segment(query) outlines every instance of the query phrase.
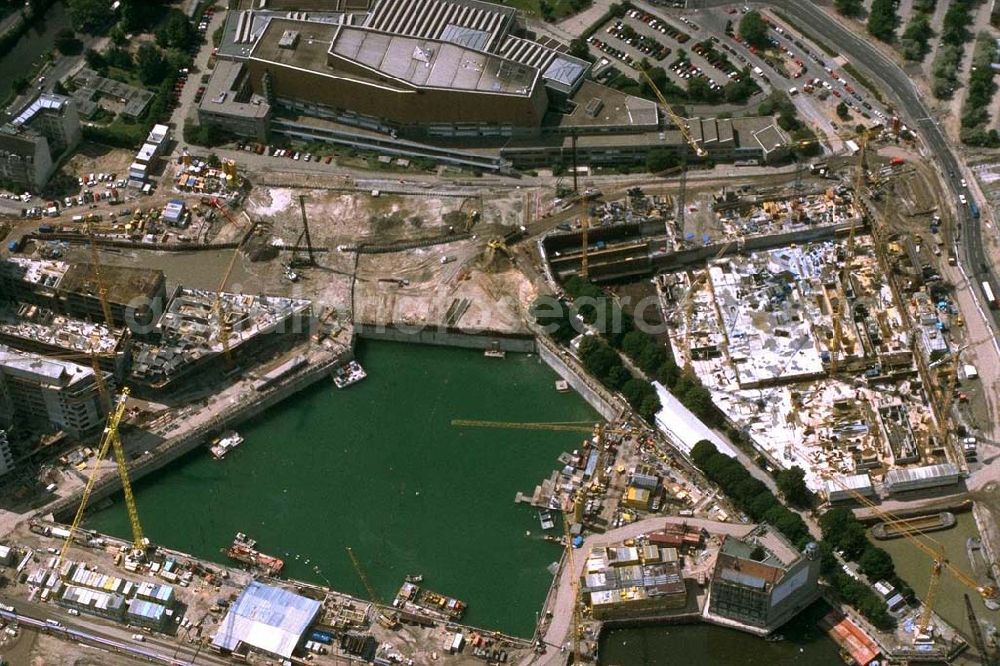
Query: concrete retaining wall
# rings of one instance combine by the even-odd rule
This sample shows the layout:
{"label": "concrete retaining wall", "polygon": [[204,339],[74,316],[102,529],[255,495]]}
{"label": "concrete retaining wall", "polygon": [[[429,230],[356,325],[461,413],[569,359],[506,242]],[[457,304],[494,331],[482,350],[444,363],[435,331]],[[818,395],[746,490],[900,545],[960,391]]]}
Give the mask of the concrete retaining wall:
{"label": "concrete retaining wall", "polygon": [[540,336],[538,340],[538,356],[577,392],[606,420],[610,422],[618,418],[624,410],[609,393],[583,372],[577,372],[561,355],[560,350]]}
{"label": "concrete retaining wall", "polygon": [[532,335],[491,332],[467,332],[453,328],[429,326],[413,327],[364,323],[355,323],[356,338],[445,346],[473,349],[488,349],[497,348],[514,353],[532,353],[536,351],[535,339]]}

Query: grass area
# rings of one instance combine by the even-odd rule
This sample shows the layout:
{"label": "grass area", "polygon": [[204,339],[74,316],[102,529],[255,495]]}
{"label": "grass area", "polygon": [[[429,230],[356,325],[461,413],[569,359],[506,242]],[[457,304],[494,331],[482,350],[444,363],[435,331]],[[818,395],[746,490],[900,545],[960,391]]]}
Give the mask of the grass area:
{"label": "grass area", "polygon": [[141,89],[147,88],[140,80],[135,67],[128,70],[115,67],[108,67],[105,76],[110,79],[116,80]]}
{"label": "grass area", "polygon": [[838,57],[839,53],[831,48],[824,42],[818,39],[811,34],[802,29],[796,22],[791,20],[779,11],[772,9],[776,16],[788,25],[793,26],[806,40],[815,44],[830,57]]}
{"label": "grass area", "polygon": [[851,63],[844,64],[842,69],[849,73],[855,80],[859,84],[868,90],[881,104],[885,105],[886,102],[878,88]]}

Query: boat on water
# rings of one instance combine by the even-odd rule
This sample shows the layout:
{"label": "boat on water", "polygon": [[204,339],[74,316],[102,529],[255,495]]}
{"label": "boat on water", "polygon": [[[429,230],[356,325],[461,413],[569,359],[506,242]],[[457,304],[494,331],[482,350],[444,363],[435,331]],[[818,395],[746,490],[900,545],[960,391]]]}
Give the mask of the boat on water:
{"label": "boat on water", "polygon": [[213,440],[210,451],[214,458],[218,460],[223,459],[228,452],[238,447],[244,442],[244,438],[235,431],[231,431]]}
{"label": "boat on water", "polygon": [[256,548],[257,542],[242,532],[237,532],[229,548],[224,551],[229,558],[248,565],[253,569],[270,576],[278,575],[284,567],[284,561],[279,558],[259,552]]}
{"label": "boat on water", "polygon": [[484,350],[484,356],[488,358],[495,358],[504,359],[506,356],[506,351],[498,348],[491,349]]}
{"label": "boat on water", "polygon": [[547,530],[551,529],[555,526],[555,522],[553,517],[550,511],[544,509],[538,511],[538,515],[540,522],[542,530]]}
{"label": "boat on water", "polygon": [[333,373],[333,381],[338,389],[342,389],[352,385],[362,380],[368,376],[360,364],[356,361],[352,360],[346,364],[335,369]]}
{"label": "boat on water", "polygon": [[417,574],[413,575],[407,575],[404,580],[408,583],[419,583],[423,581],[423,577],[422,574]]}
{"label": "boat on water", "polygon": [[771,634],[767,636],[766,635],[765,640],[769,642],[778,642],[784,640],[784,636],[781,634]]}
{"label": "boat on water", "polygon": [[872,535],[875,539],[884,540],[903,537],[912,534],[933,532],[950,528],[956,524],[955,514],[945,511],[934,514],[914,517],[896,521],[878,523],[872,529]]}

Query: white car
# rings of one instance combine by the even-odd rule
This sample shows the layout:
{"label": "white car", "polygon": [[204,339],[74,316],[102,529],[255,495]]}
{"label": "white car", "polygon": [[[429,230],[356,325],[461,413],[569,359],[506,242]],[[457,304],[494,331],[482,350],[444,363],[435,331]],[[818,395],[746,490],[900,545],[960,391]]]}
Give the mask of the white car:
{"label": "white car", "polygon": [[967,204],[967,199],[965,195],[960,193],[959,198],[960,202],[963,206]]}
{"label": "white car", "polygon": [[967,188],[967,183],[966,179],[962,178],[960,182],[962,188]]}

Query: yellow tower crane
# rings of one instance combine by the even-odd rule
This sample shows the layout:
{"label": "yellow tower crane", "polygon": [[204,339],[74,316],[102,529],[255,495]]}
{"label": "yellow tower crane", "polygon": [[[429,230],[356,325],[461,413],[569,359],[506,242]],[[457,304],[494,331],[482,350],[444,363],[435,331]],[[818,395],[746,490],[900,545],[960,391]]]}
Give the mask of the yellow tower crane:
{"label": "yellow tower crane", "polygon": [[[917,529],[909,529],[903,528],[900,533],[916,548],[930,557],[932,561],[931,575],[927,592],[923,600],[923,608],[914,633],[914,641],[925,636],[930,622],[942,572],[947,571],[962,584],[975,591],[985,599],[994,597],[997,591],[991,586],[982,586],[975,580],[952,564],[948,559],[944,546],[938,541]],[[828,472],[822,476],[846,491],[854,498],[885,522],[906,526],[907,521],[880,507],[863,495],[843,482],[838,476]]]}
{"label": "yellow tower crane", "polygon": [[221,279],[212,307],[212,311],[218,325],[217,336],[222,346],[227,363],[232,363],[232,356],[230,348],[230,331],[231,329],[228,318],[228,314],[223,306],[223,293],[228,283],[231,276],[240,251],[240,246],[233,250],[233,254]]}
{"label": "yellow tower crane", "polygon": [[672,108],[658,87],[645,69],[640,68],[639,71],[654,93],[659,103],[664,109],[671,121],[678,129],[681,133],[687,145],[691,147],[699,158],[703,158],[707,155],[707,151],[699,145],[690,133],[689,129],[685,120],[678,115]]}
{"label": "yellow tower crane", "polygon": [[580,275],[582,279],[587,280],[589,276],[588,256],[589,244],[588,234],[590,223],[589,210],[587,215],[586,213],[582,219],[582,239],[581,237],[582,247],[581,262]]}
{"label": "yellow tower crane", "polygon": [[[125,387],[119,396],[114,408],[109,414],[102,436],[97,456],[98,461],[106,459],[110,448],[114,450],[118,474],[122,484],[132,535],[132,556],[137,559],[142,559],[150,542],[145,538],[138,514],[128,474],[119,428],[124,417],[129,390]],[[92,470],[82,493],[81,500],[56,563],[56,571],[60,570],[84,515],[99,471],[99,465],[95,465]]]}

